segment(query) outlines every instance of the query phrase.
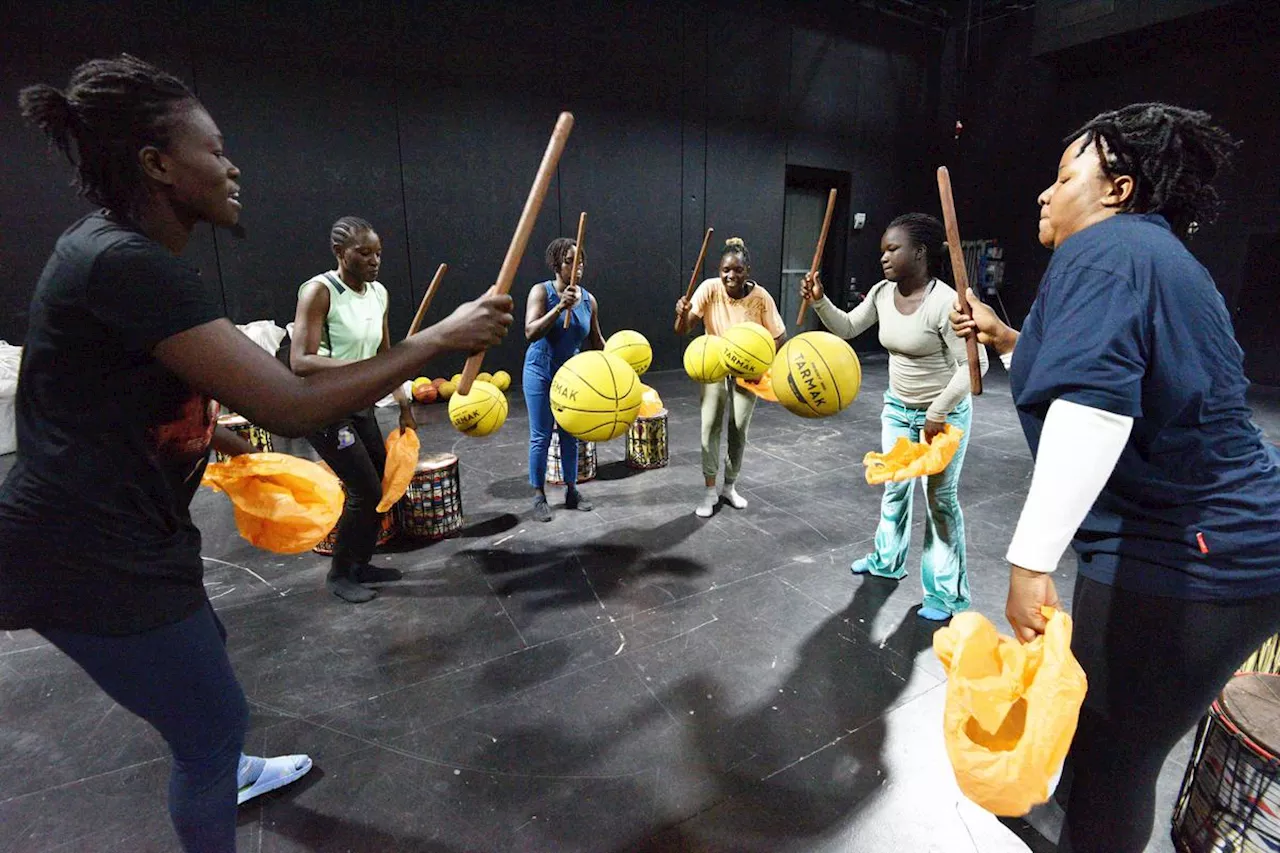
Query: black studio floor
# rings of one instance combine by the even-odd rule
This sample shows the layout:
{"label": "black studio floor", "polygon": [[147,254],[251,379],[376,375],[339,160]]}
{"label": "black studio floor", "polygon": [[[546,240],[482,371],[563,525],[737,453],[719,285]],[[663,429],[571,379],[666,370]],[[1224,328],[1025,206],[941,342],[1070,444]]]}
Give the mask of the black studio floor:
{"label": "black studio floor", "polygon": [[[741,485],[751,507],[700,520],[691,514],[699,493],[697,388],[679,373],[648,377],[670,409],[672,457],[669,469],[635,473],[623,466],[621,441],[599,447],[600,479],[583,487],[598,507],[594,513],[559,512],[549,525],[528,518],[526,415],[517,393],[505,428],[486,441],[458,437],[440,405],[424,410],[423,447],[460,456],[467,527],[459,538],[375,558],[406,573],[369,605],[347,606],[322,589],[326,560],[313,554],[286,558],[257,551],[237,537],[226,498],[202,489],[193,510],[205,536],[207,590],[230,633],[229,650],[253,710],[251,752],[310,752],[317,767],[303,782],[241,809],[241,851],[366,851],[420,853],[475,851],[946,851],[1026,851],[1013,833],[960,795],[950,774],[940,728],[943,676],[930,647],[932,627],[912,614],[920,598],[918,572],[896,585],[852,578],[847,564],[868,550],[881,492],[862,481],[861,457],[877,445],[885,363],[870,358],[861,397],[840,417],[807,422],[771,405],[757,407]],[[168,851],[176,847],[163,802],[168,763],[159,737],[106,699],[72,664],[31,632],[0,634],[0,851]],[[962,483],[975,607],[1001,625],[1007,566],[1001,559],[1029,480],[1030,460],[998,365],[975,404],[974,431]],[[1167,813],[1180,777],[1186,742],[1166,772],[1155,850],[1168,852]],[[1256,415],[1273,440],[1280,436],[1280,398],[1258,396]],[[1058,588],[1069,595],[1075,570],[1066,558]]]}

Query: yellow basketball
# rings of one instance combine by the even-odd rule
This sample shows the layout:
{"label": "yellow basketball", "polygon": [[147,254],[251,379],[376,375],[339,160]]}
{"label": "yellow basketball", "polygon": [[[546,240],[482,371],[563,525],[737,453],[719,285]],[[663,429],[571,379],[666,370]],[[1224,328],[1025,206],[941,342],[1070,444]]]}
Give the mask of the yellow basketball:
{"label": "yellow basketball", "polygon": [[684,367],[688,375],[696,381],[705,384],[715,383],[725,378],[729,374],[723,360],[724,343],[722,338],[714,335],[703,335],[694,339],[686,349],[683,359]]}
{"label": "yellow basketball", "polygon": [[861,373],[859,360],[850,345],[835,335],[820,330],[801,334],[789,340],[782,346],[772,364],[771,373],[773,390],[780,404],[789,411],[803,417],[816,418],[834,415],[849,405],[856,397],[860,389]]}
{"label": "yellow basketball", "polygon": [[641,333],[631,330],[621,330],[610,336],[606,342],[605,352],[617,355],[629,364],[637,375],[643,375],[651,365],[652,359],[652,349],[648,341]]}
{"label": "yellow basketball", "polygon": [[511,376],[506,370],[499,370],[493,374],[491,382],[500,390],[504,392],[509,389],[511,382]]}
{"label": "yellow basketball", "polygon": [[499,389],[489,382],[474,381],[469,395],[454,393],[449,400],[449,414],[451,422],[457,430],[473,437],[483,437],[491,434],[501,427],[507,415],[508,405],[505,396]]}
{"label": "yellow basketball", "polygon": [[440,399],[448,400],[452,398],[456,392],[457,386],[456,382],[446,380],[438,387]]}
{"label": "yellow basketball", "polygon": [[643,387],[631,366],[617,355],[596,350],[581,353],[568,360],[555,374],[550,391],[551,412],[559,426],[579,439],[597,442],[608,441],[626,433],[637,416],[642,401]]}
{"label": "yellow basketball", "polygon": [[776,346],[772,335],[761,325],[751,322],[743,322],[732,327],[723,334],[724,343],[723,360],[728,371],[735,376],[746,379],[757,379],[768,369],[776,354]]}

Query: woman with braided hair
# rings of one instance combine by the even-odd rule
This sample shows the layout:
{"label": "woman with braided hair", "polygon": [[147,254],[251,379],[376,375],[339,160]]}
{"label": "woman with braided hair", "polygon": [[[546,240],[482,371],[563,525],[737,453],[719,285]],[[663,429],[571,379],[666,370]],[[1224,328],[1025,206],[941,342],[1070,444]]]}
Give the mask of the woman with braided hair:
{"label": "woman with braided hair", "polygon": [[1236,144],[1206,113],[1152,102],[1100,114],[1068,138],[1054,183],[1040,194],[1039,240],[1054,253],[1020,334],[1007,327],[971,294],[973,320],[951,314],[957,333],[994,347],[1009,367],[1013,399],[1035,459],[1034,477],[1007,555],[1011,568],[1006,614],[1020,640],[1028,641],[1045,629],[1040,607],[1060,605],[1051,576],[1070,540],[1079,559],[1073,600],[1073,649],[1090,683],[1057,798],[1067,809],[1059,850],[1067,853],[1137,853],[1147,845],[1154,821],[1157,777],[1171,749],[1198,720],[1242,661],[1280,627],[1280,453],[1264,442],[1244,398],[1248,383],[1228,310],[1213,280],[1182,242],[1215,216],[1219,202],[1212,183]]}
{"label": "woman with braided hair", "polygon": [[298,378],[225,319],[220,291],[180,256],[198,222],[231,229],[239,222],[239,171],[225,155],[222,135],[208,112],[179,79],[126,54],[77,67],[66,91],[42,84],[21,90],[20,108],[74,164],[81,194],[102,208],[78,220],[60,238],[34,290],[17,394],[17,461],[0,490],[0,630],[32,628],[76,662],[113,700],[157,729],[173,753],[168,809],[181,846],[186,852],[227,853],[235,848],[237,803],[291,782],[312,767],[306,755],[264,759],[242,755],[249,710],[224,648],[225,632],[204,591],[200,535],[188,512],[211,446],[232,454],[253,449],[215,426],[218,399],[272,432],[297,438],[383,397],[444,350],[473,351],[498,343],[511,321],[509,296],[489,296],[462,306],[448,319],[368,360]]}
{"label": "woman with braided hair", "polygon": [[[382,254],[382,242],[371,224],[362,218],[344,215],[331,226],[330,249],[338,264],[335,269],[313,277],[300,287],[290,351],[290,366],[296,375],[305,376],[369,358],[390,348],[387,289],[377,280]],[[306,437],[309,443],[345,485],[346,499],[325,584],[331,593],[348,603],[364,603],[376,598],[377,592],[364,584],[400,579],[399,570],[371,566],[369,562],[375,550],[381,520],[376,508],[381,496],[386,450],[373,405],[348,414]],[[402,385],[393,392],[400,409],[399,428],[413,432],[418,428]]]}
{"label": "woman with braided hair", "polygon": [[[830,332],[849,340],[878,324],[880,342],[889,352],[889,388],[885,393],[882,414],[882,447],[887,453],[901,436],[913,442],[930,442],[950,424],[963,431],[957,451],[945,470],[925,479],[926,519],[921,568],[924,595],[918,616],[933,621],[944,621],[970,607],[964,524],[958,497],[958,484],[969,439],[972,414],[965,343],[952,332],[947,318],[956,291],[936,277],[941,264],[945,233],[941,221],[925,213],[907,213],[892,220],[882,236],[880,260],[885,276],[853,311],[843,312],[827,299],[818,275],[805,275],[800,295],[814,304],[815,312]],[[851,572],[896,580],[906,576],[915,480],[886,483],[872,552],[852,563]],[[979,351],[983,373],[987,366],[985,351]]]}

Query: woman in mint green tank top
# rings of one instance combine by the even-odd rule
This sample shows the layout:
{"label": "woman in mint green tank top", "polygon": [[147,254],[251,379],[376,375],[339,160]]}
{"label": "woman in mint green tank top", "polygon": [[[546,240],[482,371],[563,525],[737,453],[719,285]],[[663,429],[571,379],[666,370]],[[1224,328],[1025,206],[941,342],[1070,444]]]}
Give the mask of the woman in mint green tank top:
{"label": "woman in mint green tank top", "polygon": [[[377,280],[383,247],[377,234],[366,220],[350,216],[339,219],[331,229],[331,244],[338,268],[314,277],[300,287],[290,356],[292,371],[301,376],[369,358],[390,348],[387,314],[387,289]],[[376,591],[362,584],[373,581],[394,579],[395,571],[370,567],[381,522],[376,507],[381,495],[381,482],[386,459],[384,442],[373,407],[351,414],[306,437],[308,441],[342,481],[346,490],[346,504],[338,524],[337,539],[326,584],[336,596],[354,604],[376,598]],[[417,430],[407,395],[400,387],[393,393],[400,406],[400,426],[407,429]]]}

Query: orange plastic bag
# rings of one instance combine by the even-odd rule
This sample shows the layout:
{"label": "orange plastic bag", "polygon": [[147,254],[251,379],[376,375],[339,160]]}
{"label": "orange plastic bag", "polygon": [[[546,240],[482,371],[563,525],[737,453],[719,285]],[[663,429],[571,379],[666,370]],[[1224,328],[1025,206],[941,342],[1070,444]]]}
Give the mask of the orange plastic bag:
{"label": "orange plastic bag", "polygon": [[387,457],[382,482],[382,495],[377,507],[378,513],[385,513],[404,496],[411,482],[419,460],[420,442],[416,432],[398,428],[389,435],[386,441],[386,453]]}
{"label": "orange plastic bag", "polygon": [[664,408],[662,401],[656,390],[646,385],[642,385],[642,399],[638,414],[638,418],[647,418],[652,417],[662,412]]}
{"label": "orange plastic bag", "polygon": [[750,380],[740,378],[736,379],[738,386],[750,391],[761,399],[771,402],[778,402],[778,399],[772,388],[771,372],[768,368],[758,379]]}
{"label": "orange plastic bag", "polygon": [[281,453],[255,453],[236,456],[227,461],[208,464],[202,484],[227,494],[232,501],[237,527],[244,538],[257,547],[274,552],[290,554],[308,551],[321,541],[335,525],[342,512],[345,498],[340,481],[330,472],[313,462]]}
{"label": "orange plastic bag", "polygon": [[1072,621],[1065,612],[1042,608],[1048,622],[1045,634],[1024,645],[1009,637],[999,635],[989,620],[973,612],[961,613],[934,635],[934,649],[948,674],[944,720],[946,747],[959,787],[968,798],[997,816],[1018,817],[1049,798],[1049,784],[1063,763],[1072,740],[1087,687],[1085,673],[1070,651]]}
{"label": "orange plastic bag", "polygon": [[931,443],[911,442],[905,437],[899,437],[888,453],[869,452],[864,456],[865,476],[867,484],[876,485],[891,481],[901,481],[941,473],[955,456],[964,431],[948,423],[941,434],[935,437]]}

